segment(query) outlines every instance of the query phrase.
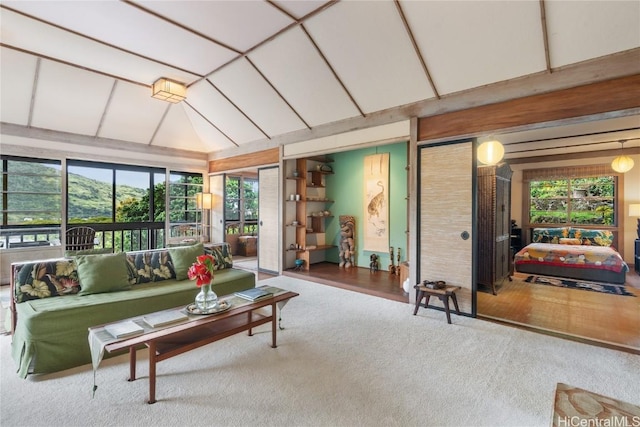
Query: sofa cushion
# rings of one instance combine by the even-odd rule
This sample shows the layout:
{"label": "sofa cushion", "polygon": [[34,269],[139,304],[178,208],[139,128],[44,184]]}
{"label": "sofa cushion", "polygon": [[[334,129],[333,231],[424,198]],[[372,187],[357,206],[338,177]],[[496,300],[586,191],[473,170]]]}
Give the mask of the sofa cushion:
{"label": "sofa cushion", "polygon": [[221,270],[231,268],[233,267],[232,255],[230,249],[230,245],[227,243],[220,243],[218,244],[204,246],[205,254],[211,255],[215,258],[215,263],[214,270]]}
{"label": "sofa cushion", "polygon": [[171,279],[175,279],[176,275],[174,269],[168,250],[165,249],[161,250],[149,250],[127,253],[127,265],[129,269],[133,284],[138,284],[152,282],[158,282]]}
{"label": "sofa cushion", "polygon": [[86,295],[130,289],[129,277],[126,262],[126,255],[122,253],[114,254],[88,255],[80,255],[76,257],[77,270],[81,288],[78,295]]}
{"label": "sofa cushion", "polygon": [[187,271],[195,261],[197,257],[204,254],[204,246],[201,242],[192,246],[173,247],[168,249],[174,268],[177,280],[184,280],[188,279]]}
{"label": "sofa cushion", "polygon": [[19,267],[14,277],[15,284],[13,299],[17,304],[25,301],[51,297],[77,294],[80,289],[76,264],[74,260],[64,259],[59,259],[42,262],[27,263]]}

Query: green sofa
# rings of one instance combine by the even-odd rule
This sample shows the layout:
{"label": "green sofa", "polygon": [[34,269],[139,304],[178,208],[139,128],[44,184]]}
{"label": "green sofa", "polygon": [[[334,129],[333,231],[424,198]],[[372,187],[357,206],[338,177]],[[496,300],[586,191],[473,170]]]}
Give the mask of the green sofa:
{"label": "green sofa", "polygon": [[187,276],[187,271],[197,256],[208,252],[215,257],[217,270],[211,288],[220,296],[255,287],[255,273],[234,268],[229,245],[225,243],[204,246],[200,243],[192,246],[112,254],[77,254],[72,257],[12,264],[11,292],[13,297],[11,303],[12,356],[16,364],[19,377],[26,378],[28,374],[49,373],[91,363],[91,357],[88,342],[88,328],[94,326],[169,308],[192,303],[199,289]]}

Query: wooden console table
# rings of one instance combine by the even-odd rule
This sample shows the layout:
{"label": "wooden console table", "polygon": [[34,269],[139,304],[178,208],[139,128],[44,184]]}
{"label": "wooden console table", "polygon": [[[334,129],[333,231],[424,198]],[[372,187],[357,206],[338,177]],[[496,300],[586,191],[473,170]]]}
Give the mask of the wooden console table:
{"label": "wooden console table", "polygon": [[[231,303],[231,308],[224,312],[212,315],[190,315],[187,321],[162,328],[151,328],[142,320],[142,316],[130,319],[145,329],[144,334],[129,338],[115,339],[104,330],[104,325],[89,328],[89,340],[91,348],[94,368],[96,371],[104,351],[112,353],[124,350],[129,351],[130,372],[129,381],[136,380],[136,349],[143,344],[149,349],[149,404],[156,403],[156,366],[159,362],[244,331],[248,331],[248,335],[252,336],[252,328],[271,322],[272,341],[271,347],[276,348],[276,334],[278,327],[278,319],[277,310],[282,308],[290,299],[299,294],[279,289],[279,293],[274,292],[274,296],[251,302],[232,295],[220,298]],[[271,306],[271,313],[267,315],[264,310],[259,309]]]}

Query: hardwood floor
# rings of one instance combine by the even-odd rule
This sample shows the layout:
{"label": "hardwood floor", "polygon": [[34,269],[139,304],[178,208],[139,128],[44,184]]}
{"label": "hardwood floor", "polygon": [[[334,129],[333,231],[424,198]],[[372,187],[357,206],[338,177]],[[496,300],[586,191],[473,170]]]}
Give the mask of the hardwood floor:
{"label": "hardwood floor", "polygon": [[[506,282],[496,295],[484,292],[478,292],[478,317],[557,336],[640,354],[640,276],[632,271],[627,274],[626,290],[636,296],[618,296],[583,290],[571,289],[525,283],[517,280]],[[401,289],[399,276],[390,275],[386,272],[371,273],[365,268],[342,269],[332,263],[317,263],[308,272],[287,270],[282,274],[319,283],[408,303],[410,297]],[[521,275],[521,280],[527,276]]]}
{"label": "hardwood floor", "polygon": [[484,292],[478,292],[477,316],[539,330],[583,341],[590,341],[640,354],[640,277],[634,271],[627,273],[626,290],[636,296],[613,295],[584,290],[564,288],[522,282],[529,275],[516,273],[512,282],[506,281],[496,295]]}
{"label": "hardwood floor", "polygon": [[402,290],[399,276],[390,274],[386,271],[380,271],[373,273],[366,268],[351,268],[347,269],[338,267],[335,263],[322,262],[313,264],[309,271],[300,271],[288,270],[283,273],[285,275],[350,290],[402,302],[409,302],[409,296]]}

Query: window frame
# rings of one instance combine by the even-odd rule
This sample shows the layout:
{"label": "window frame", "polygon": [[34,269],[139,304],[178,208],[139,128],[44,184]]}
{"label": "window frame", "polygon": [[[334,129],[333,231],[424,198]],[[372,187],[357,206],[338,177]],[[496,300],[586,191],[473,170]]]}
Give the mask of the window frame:
{"label": "window frame", "polygon": [[[609,164],[600,164],[596,165],[574,166],[565,167],[523,170],[523,195],[522,199],[523,205],[522,213],[523,229],[528,230],[526,242],[530,242],[530,232],[535,228],[572,227],[590,229],[599,229],[612,231],[616,237],[622,227],[623,221],[623,202],[622,198],[624,182],[624,175],[614,171]],[[566,222],[550,223],[530,223],[531,213],[531,181],[558,180],[567,180],[567,204],[575,199],[570,192],[571,180],[578,178],[601,177],[603,176],[612,176],[614,180],[613,199],[613,224],[586,224],[571,221],[571,208],[567,207],[567,218]]]}

